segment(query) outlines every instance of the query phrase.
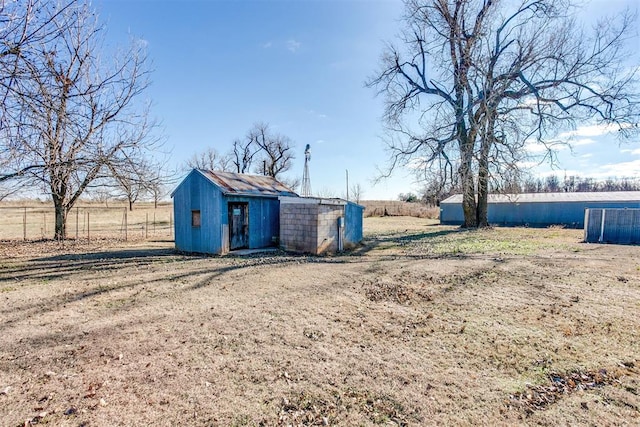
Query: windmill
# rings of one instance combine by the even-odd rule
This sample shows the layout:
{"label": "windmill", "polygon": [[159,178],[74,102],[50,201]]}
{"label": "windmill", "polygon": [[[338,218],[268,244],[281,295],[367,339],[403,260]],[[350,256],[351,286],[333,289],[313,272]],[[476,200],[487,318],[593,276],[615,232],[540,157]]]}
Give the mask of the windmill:
{"label": "windmill", "polygon": [[309,166],[308,166],[310,159],[310,146],[308,143],[305,148],[305,159],[303,175],[302,182],[302,197],[311,197],[311,187],[309,173]]}

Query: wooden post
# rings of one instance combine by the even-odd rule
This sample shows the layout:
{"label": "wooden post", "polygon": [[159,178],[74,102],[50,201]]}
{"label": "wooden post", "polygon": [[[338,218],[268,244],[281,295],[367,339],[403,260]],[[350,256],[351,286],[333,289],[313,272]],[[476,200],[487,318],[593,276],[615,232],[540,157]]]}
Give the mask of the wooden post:
{"label": "wooden post", "polygon": [[128,214],[126,206],[124,209],[124,227],[125,241],[129,240],[128,239]]}
{"label": "wooden post", "polygon": [[77,241],[79,237],[79,209],[80,208],[76,207],[76,237],[75,235],[76,241]]}
{"label": "wooden post", "polygon": [[25,206],[23,214],[23,240],[25,241],[27,240],[26,223],[27,212],[27,208]]}
{"label": "wooden post", "polygon": [[43,230],[44,230],[43,234],[43,238],[47,235],[47,231],[46,216],[46,212],[44,212],[43,215]]}
{"label": "wooden post", "polygon": [[91,212],[87,211],[87,237],[88,243],[90,240],[90,213]]}
{"label": "wooden post", "polygon": [[155,237],[156,229],[156,212],[154,209],[153,218],[153,234]]}
{"label": "wooden post", "polygon": [[146,215],[145,226],[145,239],[148,239],[148,230],[149,216],[147,211]]}
{"label": "wooden post", "polygon": [[170,237],[173,237],[173,221],[172,212],[170,212],[170,216],[169,220],[170,224]]}

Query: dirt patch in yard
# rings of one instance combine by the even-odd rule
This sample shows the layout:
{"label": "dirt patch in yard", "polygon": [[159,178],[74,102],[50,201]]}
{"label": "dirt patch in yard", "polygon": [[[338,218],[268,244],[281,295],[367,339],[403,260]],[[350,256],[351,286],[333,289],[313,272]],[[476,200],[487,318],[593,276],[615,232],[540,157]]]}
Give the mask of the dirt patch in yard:
{"label": "dirt patch in yard", "polygon": [[640,341],[640,246],[581,244],[581,230],[505,228],[466,232],[418,218],[365,218],[365,243],[349,255],[317,257],[275,253],[261,255],[216,257],[188,256],[173,252],[170,241],[129,245],[111,241],[85,247],[57,246],[51,243],[0,243],[0,426],[42,423],[65,426],[158,425],[499,425],[636,424],[640,422]]}

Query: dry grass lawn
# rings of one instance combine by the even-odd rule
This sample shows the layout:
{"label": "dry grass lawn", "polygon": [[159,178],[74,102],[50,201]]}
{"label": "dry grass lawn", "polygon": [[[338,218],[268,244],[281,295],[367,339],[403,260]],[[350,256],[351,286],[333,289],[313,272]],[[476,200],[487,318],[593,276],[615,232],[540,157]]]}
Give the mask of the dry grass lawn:
{"label": "dry grass lawn", "polygon": [[60,426],[169,425],[277,426],[300,425],[639,425],[640,417],[640,247],[581,244],[582,231],[559,229],[498,228],[480,231],[463,231],[422,218],[365,218],[365,244],[348,255],[315,257],[276,253],[248,256],[204,257],[175,254],[171,242],[137,243],[94,242],[61,246],[51,242],[0,243],[0,426],[39,424]]}

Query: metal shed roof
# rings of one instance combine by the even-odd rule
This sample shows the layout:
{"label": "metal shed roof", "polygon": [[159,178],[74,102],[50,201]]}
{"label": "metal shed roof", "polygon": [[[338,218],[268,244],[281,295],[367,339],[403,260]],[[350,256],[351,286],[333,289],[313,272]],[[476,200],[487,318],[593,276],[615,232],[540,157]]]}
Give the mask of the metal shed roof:
{"label": "metal shed roof", "polygon": [[197,170],[204,176],[220,188],[225,195],[273,196],[290,196],[297,197],[297,194],[280,182],[273,178],[268,176],[243,174],[205,170]]}
{"label": "metal shed roof", "polygon": [[[585,192],[541,193],[503,194],[489,194],[488,203],[543,203],[556,202],[560,203],[573,202],[640,202],[640,191],[620,191],[618,192]],[[441,204],[458,204],[462,203],[462,194],[456,194],[442,201]]]}

